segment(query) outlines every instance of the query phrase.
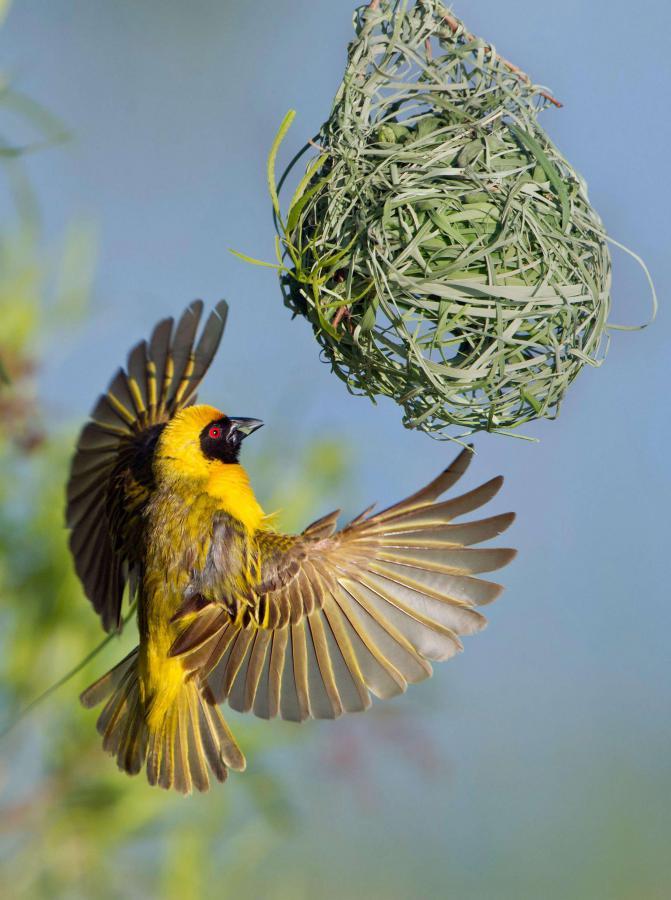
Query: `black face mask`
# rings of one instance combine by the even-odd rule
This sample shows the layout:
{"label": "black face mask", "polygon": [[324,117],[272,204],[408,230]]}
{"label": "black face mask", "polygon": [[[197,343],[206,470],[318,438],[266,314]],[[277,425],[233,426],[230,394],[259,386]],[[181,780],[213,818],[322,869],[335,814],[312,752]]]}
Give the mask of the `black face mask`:
{"label": "black face mask", "polygon": [[259,419],[224,416],[211,422],[201,431],[200,438],[201,450],[206,458],[219,460],[224,463],[237,463],[239,458],[240,446],[244,439],[263,425]]}

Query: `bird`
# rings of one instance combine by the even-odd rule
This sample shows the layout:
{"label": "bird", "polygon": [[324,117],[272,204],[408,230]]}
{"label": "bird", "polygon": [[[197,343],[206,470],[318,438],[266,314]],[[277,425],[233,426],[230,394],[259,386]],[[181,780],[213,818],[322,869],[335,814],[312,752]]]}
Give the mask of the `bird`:
{"label": "bird", "polygon": [[479,631],[487,621],[478,608],[498,598],[503,586],[477,576],[503,567],[516,555],[513,549],[474,546],[497,537],[513,523],[514,512],[457,522],[453,521],[486,505],[501,489],[501,476],[464,493],[441,499],[467,470],[473,449],[466,446],[446,469],[422,489],[376,514],[371,506],[337,531],[339,509],[316,520],[298,534],[282,534],[262,509],[240,460],[241,444],[264,424],[256,418],[234,416],[197,402],[196,392],[220,345],[229,309],[225,301],[218,302],[199,333],[204,302],[195,300],[180,317],[159,320],[148,341],[138,342],[96,403],[79,436],[67,485],[66,520],[75,570],[105,632],[122,628],[122,608],[137,609],[138,646],[80,695],[86,709],[104,704],[96,724],[104,748],[130,776],[145,770],[150,784],[187,794],[208,789],[212,781],[224,782],[230,770],[243,772],[247,762],[221,711],[222,704],[267,719],[329,719],[371,707],[372,696],[384,700],[431,676],[433,661],[446,660],[462,649],[461,638]]}

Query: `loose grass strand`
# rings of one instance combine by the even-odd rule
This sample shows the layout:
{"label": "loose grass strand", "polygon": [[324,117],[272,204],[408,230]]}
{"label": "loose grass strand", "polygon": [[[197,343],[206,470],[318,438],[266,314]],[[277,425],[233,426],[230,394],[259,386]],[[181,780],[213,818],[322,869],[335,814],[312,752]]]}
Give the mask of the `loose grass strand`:
{"label": "loose grass strand", "polygon": [[11,731],[40,705],[80,672],[90,662],[115,638],[119,636],[136,611],[137,602],[133,601],[126,616],[122,621],[120,630],[109,634],[81,660],[72,668],[11,718],[9,722],[0,732],[0,741],[7,737]]}

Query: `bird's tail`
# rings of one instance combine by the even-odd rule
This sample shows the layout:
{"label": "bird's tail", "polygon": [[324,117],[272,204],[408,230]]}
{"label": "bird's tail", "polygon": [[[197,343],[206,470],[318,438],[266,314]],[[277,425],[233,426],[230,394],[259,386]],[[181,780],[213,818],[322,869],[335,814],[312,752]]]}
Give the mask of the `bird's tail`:
{"label": "bird's tail", "polygon": [[229,768],[241,770],[245,769],[245,760],[219,709],[207,695],[208,688],[203,688],[195,677],[186,679],[166,713],[158,723],[149,717],[141,686],[138,669],[138,648],[134,649],[127,657],[83,692],[80,699],[84,707],[91,708],[107,700],[96,726],[103,739],[103,748],[116,758],[119,768],[132,775],[139,773],[145,764],[149,783],[188,794],[193,789],[206,792],[210,781],[208,769],[218,781],[225,781]]}

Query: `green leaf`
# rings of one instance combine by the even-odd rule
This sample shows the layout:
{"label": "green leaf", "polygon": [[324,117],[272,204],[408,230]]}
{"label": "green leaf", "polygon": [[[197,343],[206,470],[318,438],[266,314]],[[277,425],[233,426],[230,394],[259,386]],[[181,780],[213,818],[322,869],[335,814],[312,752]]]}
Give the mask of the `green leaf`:
{"label": "green leaf", "polygon": [[360,322],[361,331],[366,332],[371,331],[375,324],[376,320],[376,304],[371,303],[366,310]]}
{"label": "green leaf", "polygon": [[511,124],[510,129],[513,134],[534,156],[545,172],[551,184],[559,197],[562,215],[562,232],[566,233],[569,224],[570,210],[568,192],[560,172],[545,153],[539,143],[528,133]]}
{"label": "green leaf", "polygon": [[274,211],[281,224],[282,222],[278,195],[277,193],[275,167],[277,154],[280,146],[296,115],[295,110],[289,110],[285,116],[273,141],[269,154],[267,164],[267,174],[268,186],[273,206]]}
{"label": "green leaf", "polygon": [[333,172],[331,172],[302,194],[290,207],[286,227],[289,234],[293,233],[299,218],[305,206],[312,198],[333,176]]}
{"label": "green leaf", "polygon": [[247,255],[228,247],[229,252],[233,255],[244,261],[254,265],[280,270],[284,270],[286,267],[280,265],[267,262]]}

